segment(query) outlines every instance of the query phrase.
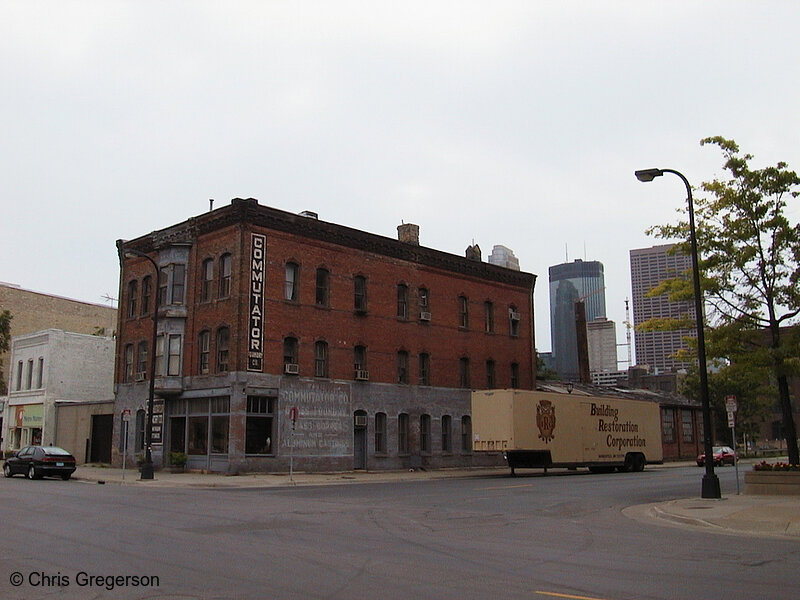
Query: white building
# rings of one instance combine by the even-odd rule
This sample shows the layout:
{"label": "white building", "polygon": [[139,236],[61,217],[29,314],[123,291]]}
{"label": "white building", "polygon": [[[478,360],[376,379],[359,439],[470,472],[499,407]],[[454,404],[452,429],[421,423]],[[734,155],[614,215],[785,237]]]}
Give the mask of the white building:
{"label": "white building", "polygon": [[[58,438],[57,425],[59,406],[72,404],[83,406],[100,401],[113,402],[114,338],[66,332],[55,328],[37,332],[13,337],[11,341],[9,389],[2,422],[2,450],[15,450],[27,445],[44,444],[62,445]],[[85,448],[67,448],[80,460]]]}
{"label": "white building", "polygon": [[587,335],[590,372],[618,371],[615,322],[604,317],[599,317],[587,323]]}

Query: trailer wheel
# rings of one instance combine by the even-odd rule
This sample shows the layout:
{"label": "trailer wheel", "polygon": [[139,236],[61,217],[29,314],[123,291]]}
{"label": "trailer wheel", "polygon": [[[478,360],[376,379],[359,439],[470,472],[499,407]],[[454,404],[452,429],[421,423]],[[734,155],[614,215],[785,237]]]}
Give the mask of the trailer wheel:
{"label": "trailer wheel", "polygon": [[633,454],[633,472],[642,472],[644,469],[646,464],[646,460],[644,455],[640,453]]}

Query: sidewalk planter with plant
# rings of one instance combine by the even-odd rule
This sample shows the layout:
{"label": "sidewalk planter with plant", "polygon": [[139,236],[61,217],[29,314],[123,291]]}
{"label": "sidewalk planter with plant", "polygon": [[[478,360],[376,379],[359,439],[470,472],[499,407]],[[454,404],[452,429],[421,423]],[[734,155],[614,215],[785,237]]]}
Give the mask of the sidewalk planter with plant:
{"label": "sidewalk planter with plant", "polygon": [[762,462],[755,465],[751,471],[745,473],[745,494],[756,495],[800,495],[800,466],[786,463],[772,463]]}
{"label": "sidewalk planter with plant", "polygon": [[185,472],[185,466],[188,460],[187,454],[180,452],[169,452],[168,457],[170,468],[172,472]]}

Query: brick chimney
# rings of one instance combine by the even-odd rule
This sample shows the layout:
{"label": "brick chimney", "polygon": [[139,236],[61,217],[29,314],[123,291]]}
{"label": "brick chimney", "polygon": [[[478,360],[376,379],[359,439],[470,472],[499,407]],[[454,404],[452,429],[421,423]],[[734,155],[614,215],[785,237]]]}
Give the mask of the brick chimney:
{"label": "brick chimney", "polygon": [[403,223],[397,227],[399,241],[415,245],[419,245],[419,226],[414,224],[409,223],[407,224]]}

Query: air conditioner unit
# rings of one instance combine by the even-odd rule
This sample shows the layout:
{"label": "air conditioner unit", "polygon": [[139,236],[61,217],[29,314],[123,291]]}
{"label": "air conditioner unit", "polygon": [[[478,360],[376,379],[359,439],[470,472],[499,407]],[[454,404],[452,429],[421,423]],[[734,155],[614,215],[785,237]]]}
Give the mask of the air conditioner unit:
{"label": "air conditioner unit", "polygon": [[147,375],[143,372],[139,372],[135,373],[135,381],[137,382],[141,382],[145,380],[146,376]]}
{"label": "air conditioner unit", "polygon": [[425,311],[420,313],[420,320],[423,321],[430,321],[431,319],[431,313]]}
{"label": "air conditioner unit", "polygon": [[368,381],[369,379],[369,371],[360,369],[359,369],[355,371],[355,379],[359,381]]}
{"label": "air conditioner unit", "polygon": [[299,364],[288,363],[284,365],[284,369],[286,374],[298,375],[299,373]]}
{"label": "air conditioner unit", "polygon": [[519,321],[520,319],[520,313],[518,312],[513,311],[509,310],[509,316],[511,320]]}
{"label": "air conditioner unit", "polygon": [[357,427],[366,427],[367,425],[367,416],[365,415],[355,415],[354,418],[354,425]]}

